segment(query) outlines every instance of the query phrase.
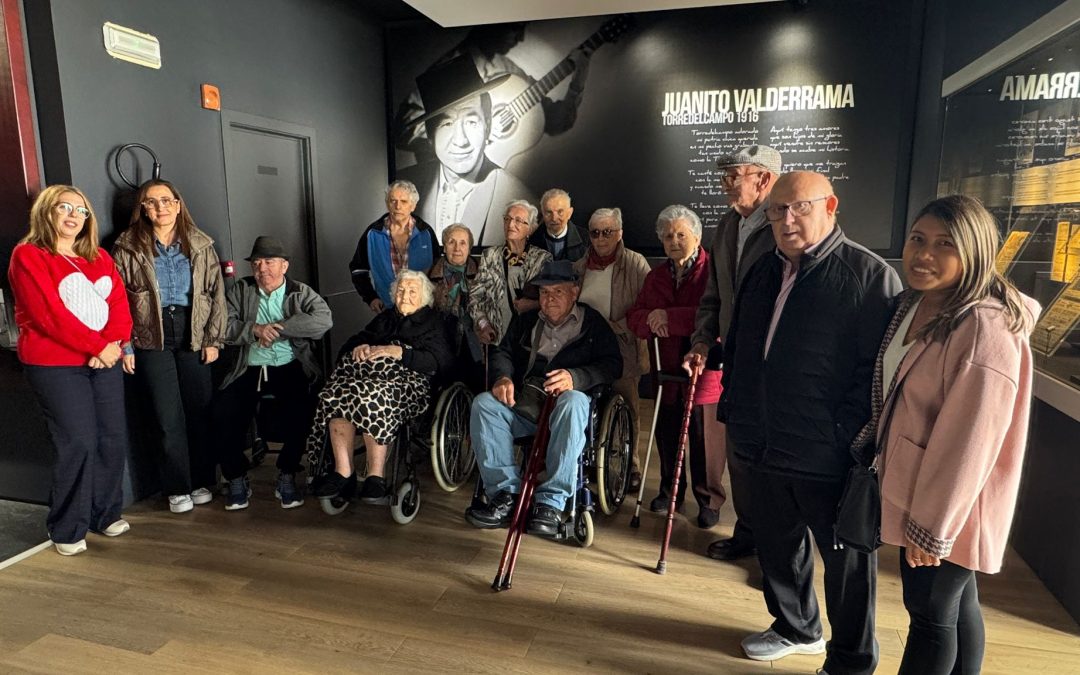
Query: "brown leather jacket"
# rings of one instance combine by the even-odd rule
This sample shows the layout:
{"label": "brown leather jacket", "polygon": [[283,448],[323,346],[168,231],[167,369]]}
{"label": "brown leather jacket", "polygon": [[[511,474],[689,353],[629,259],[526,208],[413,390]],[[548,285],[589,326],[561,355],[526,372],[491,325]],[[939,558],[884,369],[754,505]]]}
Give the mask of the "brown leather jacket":
{"label": "brown leather jacket", "polygon": [[[138,349],[163,350],[162,310],[153,259],[136,248],[134,236],[129,228],[118,237],[112,252],[118,270],[125,283],[133,322],[132,345]],[[224,288],[219,261],[211,238],[196,228],[190,235],[191,260],[193,281],[190,313],[191,321],[191,350],[198,351],[205,347],[222,347],[226,324],[226,310]]]}

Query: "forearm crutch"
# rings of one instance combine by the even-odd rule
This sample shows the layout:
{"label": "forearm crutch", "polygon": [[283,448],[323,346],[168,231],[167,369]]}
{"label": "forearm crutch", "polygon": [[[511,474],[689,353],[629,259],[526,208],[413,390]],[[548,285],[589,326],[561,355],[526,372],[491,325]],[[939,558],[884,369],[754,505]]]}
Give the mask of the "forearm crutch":
{"label": "forearm crutch", "polygon": [[630,522],[630,528],[640,528],[640,512],[644,496],[646,480],[650,463],[651,453],[653,448],[663,392],[663,384],[664,380],[660,378],[661,370],[659,356],[659,338],[653,335],[653,344],[654,370],[658,385],[656,395],[653,415],[647,445],[647,450],[640,481],[635,510]]}
{"label": "forearm crutch", "polygon": [[525,533],[528,509],[535,489],[537,478],[546,465],[546,451],[550,435],[549,420],[557,395],[548,395],[541,409],[533,442],[530,449],[522,482],[522,489],[511,522],[497,572],[492,584],[492,589],[497,592],[510,589],[521,540]]}
{"label": "forearm crutch", "polygon": [[655,570],[657,574],[664,574],[666,570],[666,561],[673,524],[681,472],[688,443],[689,428],[699,370],[695,368],[691,376],[687,391],[678,448],[674,470],[667,514],[667,522],[659,559]]}

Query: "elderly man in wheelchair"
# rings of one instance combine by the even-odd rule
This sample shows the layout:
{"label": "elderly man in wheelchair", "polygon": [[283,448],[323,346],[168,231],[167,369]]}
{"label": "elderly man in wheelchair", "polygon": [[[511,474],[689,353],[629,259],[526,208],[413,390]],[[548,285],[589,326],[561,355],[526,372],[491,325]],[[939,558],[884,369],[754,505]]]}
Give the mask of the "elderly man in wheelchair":
{"label": "elderly man in wheelchair", "polygon": [[586,431],[592,411],[589,390],[613,383],[622,373],[622,360],[617,339],[603,316],[589,306],[578,303],[579,280],[569,261],[547,262],[532,283],[540,287],[540,307],[515,318],[490,360],[492,390],[475,397],[471,412],[471,435],[487,499],[486,504],[475,503],[466,512],[466,520],[477,528],[495,528],[508,526],[522,488],[521,468],[514,452],[514,439],[533,434],[545,396],[558,396],[549,419],[550,436],[546,458],[547,480],[537,486],[527,526],[528,533],[551,538],[559,536],[563,521],[563,513],[577,486],[579,459],[586,445]]}

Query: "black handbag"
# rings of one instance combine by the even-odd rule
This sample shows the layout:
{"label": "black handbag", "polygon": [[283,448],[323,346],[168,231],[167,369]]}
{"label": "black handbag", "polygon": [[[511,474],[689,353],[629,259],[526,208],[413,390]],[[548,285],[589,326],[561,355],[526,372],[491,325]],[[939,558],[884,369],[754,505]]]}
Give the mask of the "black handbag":
{"label": "black handbag", "polygon": [[[839,549],[845,546],[860,552],[871,553],[881,546],[881,497],[875,460],[868,465],[858,459],[849,471],[837,511],[837,517],[834,526],[834,548]],[[876,460],[877,452],[872,456]]]}
{"label": "black handbag", "polygon": [[521,388],[515,394],[515,404],[512,409],[528,421],[534,424],[538,421],[543,404],[547,397],[547,393],[543,387],[545,378],[541,376],[531,376],[525,378]]}

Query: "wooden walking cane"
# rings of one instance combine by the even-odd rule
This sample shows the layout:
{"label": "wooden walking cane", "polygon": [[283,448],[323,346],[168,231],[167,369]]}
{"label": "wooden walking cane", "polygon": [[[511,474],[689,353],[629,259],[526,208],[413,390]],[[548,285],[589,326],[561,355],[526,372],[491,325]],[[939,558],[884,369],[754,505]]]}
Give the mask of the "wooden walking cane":
{"label": "wooden walking cane", "polygon": [[695,369],[690,378],[679,439],[679,443],[673,477],[673,481],[668,508],[666,528],[659,559],[655,570],[657,574],[663,575],[666,571],[666,561],[673,524],[681,472],[688,443],[688,434],[699,370]]}

